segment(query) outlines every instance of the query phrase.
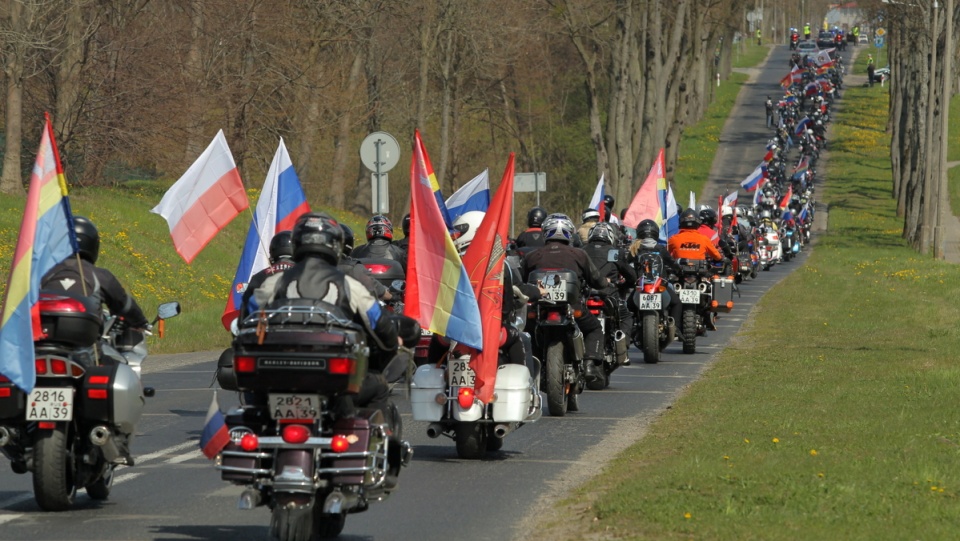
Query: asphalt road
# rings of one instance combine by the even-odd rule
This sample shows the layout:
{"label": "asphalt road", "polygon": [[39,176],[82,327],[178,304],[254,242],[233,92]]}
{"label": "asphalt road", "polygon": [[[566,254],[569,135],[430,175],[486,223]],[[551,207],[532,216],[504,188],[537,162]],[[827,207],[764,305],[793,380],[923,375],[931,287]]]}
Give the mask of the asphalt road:
{"label": "asphalt road", "polygon": [[[581,411],[562,418],[545,417],[508,435],[502,450],[479,462],[458,459],[453,442],[444,438],[432,440],[425,435],[426,425],[404,416],[404,434],[416,448],[412,464],[402,472],[400,487],[387,501],[373,504],[367,512],[349,516],[341,539],[498,540],[520,538],[531,516],[539,507],[563,495],[571,487],[599,471],[603,461],[639,437],[647,420],[669,406],[679,392],[693,382],[736,333],[761,295],[804,261],[806,256],[778,266],[743,284],[733,313],[721,316],[718,330],[698,339],[697,354],[682,355],[679,343],[669,346],[661,363],[646,366],[636,348],[629,350],[634,363],[615,372],[609,389],[585,392],[581,399]],[[81,492],[72,511],[45,514],[33,501],[30,475],[14,475],[6,461],[0,461],[0,539],[5,540],[235,540],[268,538],[269,511],[264,508],[240,512],[235,505],[242,488],[220,481],[219,474],[200,452],[197,443],[212,392],[210,387],[216,359],[213,354],[150,357],[145,363],[144,384],[158,389],[155,397],[149,400],[133,446],[138,465],[118,471],[110,500],[95,502]],[[785,72],[787,51],[778,49],[755,80],[776,82]],[[738,161],[759,162],[768,131],[741,143],[749,148],[749,156],[729,154]],[[757,109],[762,129],[763,96],[778,89],[760,86]],[[219,393],[223,409],[237,402],[232,393]],[[191,332],[171,320],[167,332]],[[411,411],[404,397],[396,396],[403,412]],[[753,127],[757,119],[744,120]]]}

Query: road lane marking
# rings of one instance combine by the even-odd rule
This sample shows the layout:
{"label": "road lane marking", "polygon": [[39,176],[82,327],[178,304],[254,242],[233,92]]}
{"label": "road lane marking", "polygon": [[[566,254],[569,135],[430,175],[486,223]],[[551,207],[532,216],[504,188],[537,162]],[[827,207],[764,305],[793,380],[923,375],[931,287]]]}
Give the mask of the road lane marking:
{"label": "road lane marking", "polygon": [[141,464],[150,461],[168,454],[172,454],[192,446],[199,447],[199,443],[193,439],[155,452],[140,456],[135,458],[135,464]]}
{"label": "road lane marking", "polygon": [[13,521],[23,516],[23,514],[4,514],[0,516],[0,525],[4,524],[4,523]]}
{"label": "road lane marking", "polygon": [[190,460],[194,458],[199,458],[203,455],[200,449],[196,449],[196,450],[177,456],[165,461],[165,464],[176,464]]}

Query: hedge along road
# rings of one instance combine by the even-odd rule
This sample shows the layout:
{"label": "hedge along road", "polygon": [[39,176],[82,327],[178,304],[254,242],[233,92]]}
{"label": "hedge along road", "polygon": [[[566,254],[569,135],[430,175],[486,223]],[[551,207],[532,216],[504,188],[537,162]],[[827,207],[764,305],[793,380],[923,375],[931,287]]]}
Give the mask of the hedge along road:
{"label": "hedge along road", "polygon": [[[562,418],[545,417],[508,435],[502,450],[479,462],[458,459],[452,440],[426,438],[426,424],[411,421],[409,403],[401,396],[394,397],[404,413],[404,435],[415,447],[414,461],[402,474],[399,488],[387,501],[371,505],[369,512],[349,516],[341,539],[521,539],[541,510],[599,471],[603,464],[642,436],[649,420],[665,409],[686,386],[692,383],[738,330],[761,295],[803,262],[806,257],[778,266],[743,285],[733,313],[721,317],[718,330],[698,339],[697,354],[682,355],[679,343],[669,346],[660,364],[645,365],[637,348],[629,349],[633,364],[615,371],[609,389],[585,392],[581,399],[581,411]],[[211,384],[217,353],[154,356],[146,361],[144,383],[157,389],[156,397],[149,399],[134,445],[138,466],[120,470],[110,500],[98,503],[79,493],[74,509],[61,513],[43,513],[33,501],[30,476],[13,474],[5,460],[0,467],[0,539],[243,539],[268,537],[269,512],[264,507],[249,512],[235,509],[241,488],[220,481],[218,473],[195,447],[211,397]],[[746,172],[728,176],[736,183],[759,162],[768,133],[763,127],[763,99],[774,92],[786,65],[786,49],[777,48],[756,76],[757,86],[744,88],[759,92],[758,107],[745,98],[739,102],[726,129],[756,130],[756,137],[722,138],[723,143],[741,145],[741,151],[728,151],[734,162],[746,160]],[[220,403],[224,409],[237,403],[232,393],[220,392]]]}

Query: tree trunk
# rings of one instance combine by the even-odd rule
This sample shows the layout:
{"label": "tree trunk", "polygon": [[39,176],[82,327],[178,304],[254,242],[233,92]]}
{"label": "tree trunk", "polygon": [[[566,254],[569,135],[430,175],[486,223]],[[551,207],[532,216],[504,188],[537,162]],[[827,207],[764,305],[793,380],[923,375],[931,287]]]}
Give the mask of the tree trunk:
{"label": "tree trunk", "polygon": [[351,66],[344,94],[347,99],[347,105],[340,114],[337,133],[334,139],[334,156],[331,174],[331,185],[330,204],[336,208],[345,208],[346,193],[343,188],[348,185],[346,178],[346,170],[348,165],[351,136],[351,128],[353,120],[354,100],[359,86],[365,58],[365,47],[359,46],[356,50]]}
{"label": "tree trunk", "polygon": [[[4,67],[7,85],[5,111],[5,141],[3,167],[0,177],[0,192],[8,194],[24,193],[21,162],[22,116],[22,105],[24,66],[23,49],[11,40],[5,44],[5,63]],[[14,2],[10,8],[10,26],[15,32],[21,29],[28,14],[24,13],[24,3]]]}

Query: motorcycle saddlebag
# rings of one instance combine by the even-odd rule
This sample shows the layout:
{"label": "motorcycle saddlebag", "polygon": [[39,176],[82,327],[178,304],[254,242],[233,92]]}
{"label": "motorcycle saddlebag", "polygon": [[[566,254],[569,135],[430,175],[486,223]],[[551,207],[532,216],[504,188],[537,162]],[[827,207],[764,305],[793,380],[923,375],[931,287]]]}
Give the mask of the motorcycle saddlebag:
{"label": "motorcycle saddlebag", "polygon": [[26,395],[7,378],[4,376],[0,375],[0,419],[22,418],[25,414],[25,401]]}
{"label": "motorcycle saddlebag", "polygon": [[73,347],[90,347],[98,341],[102,333],[102,323],[99,299],[71,294],[67,292],[46,290],[41,292],[38,303],[40,314],[42,334],[39,340],[55,342]]}
{"label": "motorcycle saddlebag", "polygon": [[361,264],[365,267],[371,277],[375,279],[386,287],[389,287],[393,281],[399,280],[401,281],[405,280],[405,272],[402,264],[398,261],[392,259],[380,258],[365,258],[360,260]]}
{"label": "motorcycle saddlebag", "polygon": [[[270,464],[264,464],[265,459],[261,453],[251,452],[244,452],[238,444],[232,441],[224,449],[221,455],[221,465],[230,468],[238,468],[243,471],[235,471],[221,470],[221,480],[243,484],[253,483],[257,475],[254,470],[265,468]],[[252,407],[232,409],[225,415],[225,423],[228,430],[239,427],[244,427],[256,434],[265,434],[271,422],[264,408]]]}
{"label": "motorcycle saddlebag", "polygon": [[[351,443],[344,454],[352,454],[377,451],[379,441],[372,442],[372,431],[376,428],[376,424],[384,419],[378,409],[372,416],[360,414],[354,417],[338,419],[334,425],[334,434],[347,436]],[[372,477],[367,477],[368,472],[364,472],[360,469],[372,464],[375,457],[339,457],[334,453],[326,455],[329,460],[329,465],[324,465],[335,470],[346,470],[341,473],[334,473],[331,478],[331,482],[335,485],[355,485],[372,483]],[[364,409],[362,413],[369,413]]]}
{"label": "motorcycle saddlebag", "polygon": [[713,312],[730,313],[734,305],[733,296],[734,280],[724,277],[722,278],[714,278],[712,282],[713,301],[711,308]]}
{"label": "motorcycle saddlebag", "polygon": [[140,380],[130,366],[122,363],[109,365],[88,367],[84,375],[81,390],[77,398],[77,410],[85,420],[113,425],[125,434],[132,434],[145,406],[145,401]]}

